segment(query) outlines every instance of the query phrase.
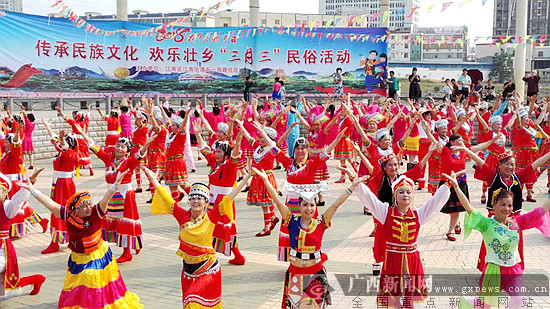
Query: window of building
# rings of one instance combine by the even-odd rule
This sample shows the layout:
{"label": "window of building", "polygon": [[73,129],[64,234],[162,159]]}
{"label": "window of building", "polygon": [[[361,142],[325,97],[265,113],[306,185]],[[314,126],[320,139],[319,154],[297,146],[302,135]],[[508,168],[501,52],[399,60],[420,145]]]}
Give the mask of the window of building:
{"label": "window of building", "polygon": [[280,20],[276,19],[274,21],[275,25],[279,25],[280,24]]}
{"label": "window of building", "polygon": [[265,24],[263,25],[267,24],[267,19],[262,19],[261,23],[262,21],[262,24]]}
{"label": "window of building", "polygon": [[404,58],[408,58],[408,53],[404,53]]}
{"label": "window of building", "polygon": [[244,18],[241,19],[241,24],[246,24],[246,19]]}
{"label": "window of building", "polygon": [[223,27],[229,27],[229,24],[227,23],[223,23]]}
{"label": "window of building", "polygon": [[541,51],[538,52],[538,57],[543,57],[544,53]]}

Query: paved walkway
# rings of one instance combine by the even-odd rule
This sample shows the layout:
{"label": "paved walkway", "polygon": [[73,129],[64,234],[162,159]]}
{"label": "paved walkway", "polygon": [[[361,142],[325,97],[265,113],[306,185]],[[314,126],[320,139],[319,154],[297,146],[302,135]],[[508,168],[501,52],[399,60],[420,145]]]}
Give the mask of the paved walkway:
{"label": "paved walkway", "polygon": [[[246,207],[245,196],[243,192],[237,199],[237,221],[240,248],[247,260],[246,266],[230,266],[228,257],[218,256],[222,266],[223,282],[223,307],[231,309],[244,308],[280,308],[283,282],[287,264],[276,261],[277,243],[277,232],[268,237],[258,238],[253,236],[264,226],[260,208]],[[178,224],[172,217],[167,215],[151,215],[146,201],[149,197],[149,192],[137,195],[143,230],[144,249],[130,262],[119,266],[129,290],[138,294],[146,308],[181,308],[181,291],[180,276],[183,262],[175,253],[178,246]],[[342,274],[369,275],[371,271],[373,238],[368,237],[373,227],[372,217],[363,215],[357,198],[354,194],[339,210],[332,222],[332,226],[325,234],[323,248],[329,258],[325,265],[329,275],[329,281],[333,290],[331,308],[376,308],[374,296],[345,296],[336,276]],[[46,255],[39,254],[49,243],[49,233],[42,234],[36,229],[22,239],[14,242],[19,259],[20,271],[22,276],[38,273],[45,275],[47,279],[39,295],[18,297],[0,301],[0,308],[56,308],[65,275],[67,259],[70,251],[67,247],[57,253]],[[479,233],[475,232],[466,240],[460,236],[455,243],[447,241],[444,235],[448,226],[448,216],[441,214],[422,228],[419,240],[419,249],[425,261],[426,273],[435,274],[479,274],[475,269],[481,238]],[[527,269],[526,273],[547,274],[550,270],[547,258],[550,254],[550,239],[543,236],[536,229],[525,232],[525,253]],[[91,190],[94,200],[98,200],[106,190],[100,162],[94,158],[96,176],[84,176],[76,180],[77,188]],[[339,174],[335,167],[336,162],[329,162],[329,168],[332,174],[330,192],[326,194],[327,206],[350,184],[333,184]],[[458,308],[454,302],[457,295],[432,298],[418,308]],[[38,161],[37,167],[48,167],[36,185],[44,193],[49,193],[52,170],[50,160]],[[524,203],[524,209],[531,210],[547,199],[545,174],[535,186],[537,203]],[[525,308],[550,308],[550,297],[531,296],[525,299]],[[469,188],[475,207],[483,208],[480,202],[481,183],[470,176]],[[207,182],[208,169],[204,161],[197,161],[197,172],[191,175],[192,181]],[[418,207],[431,196],[425,191],[415,191],[415,203]],[[31,199],[31,203],[40,214],[49,217],[45,208]],[[275,171],[278,183],[282,184],[284,177],[283,171]],[[121,255],[122,249],[110,244],[116,256]],[[470,165],[468,174],[473,175]]]}

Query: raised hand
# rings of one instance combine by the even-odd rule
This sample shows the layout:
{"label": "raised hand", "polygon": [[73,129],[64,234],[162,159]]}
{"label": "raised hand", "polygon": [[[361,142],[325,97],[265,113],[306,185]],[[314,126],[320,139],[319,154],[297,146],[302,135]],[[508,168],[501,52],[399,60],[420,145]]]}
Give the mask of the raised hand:
{"label": "raised hand", "polygon": [[257,168],[253,167],[251,171],[251,175],[260,177],[264,181],[268,179],[267,174],[262,170],[258,170]]}
{"label": "raised hand", "polygon": [[38,170],[37,168],[29,178],[29,182],[32,184],[35,184],[37,180],[37,178],[41,172],[45,170],[45,168],[39,168]]}
{"label": "raised hand", "polygon": [[114,183],[115,186],[121,185],[119,184],[121,183],[123,179],[129,171],[130,170],[127,170],[123,172],[118,174],[116,179]]}
{"label": "raised hand", "polygon": [[202,131],[202,123],[198,120],[200,119],[195,119],[192,124],[193,126],[194,131],[196,134],[200,134]]}

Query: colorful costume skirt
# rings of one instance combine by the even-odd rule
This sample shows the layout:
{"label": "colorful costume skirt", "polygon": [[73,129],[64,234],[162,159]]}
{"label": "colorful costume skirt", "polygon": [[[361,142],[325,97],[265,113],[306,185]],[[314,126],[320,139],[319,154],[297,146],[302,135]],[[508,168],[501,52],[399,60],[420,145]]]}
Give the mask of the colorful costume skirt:
{"label": "colorful costume skirt", "polygon": [[34,147],[32,139],[32,136],[26,136],[23,138],[22,145],[22,150],[24,154],[34,154]]}
{"label": "colorful costume skirt", "polygon": [[92,163],[88,146],[85,140],[79,138],[78,141],[78,147],[79,165],[82,166],[86,166],[91,164]]}
{"label": "colorful costume skirt", "polygon": [[[326,163],[326,161],[323,161],[319,166],[319,168],[315,171],[313,183],[318,183],[323,181],[327,181],[330,177],[330,176]],[[314,158],[319,157],[319,153],[313,153],[310,149],[310,158]]]}
{"label": "colorful costume skirt", "polygon": [[60,295],[58,307],[61,308],[143,308],[143,305],[139,303],[139,297],[134,293],[127,291],[125,284],[112,253],[107,243],[103,242],[98,249],[90,253],[84,254],[71,252],[68,263],[68,268],[64,284],[63,289]]}
{"label": "colorful costume skirt", "polygon": [[428,171],[428,190],[432,195],[436,192],[440,182],[441,178],[441,166],[442,162],[441,158],[441,154],[434,152],[431,157],[428,161],[429,166]]}
{"label": "colorful costume skirt", "polygon": [[[403,253],[393,252],[387,249],[381,273],[379,290],[377,300],[378,305],[390,307],[399,307],[401,297],[411,305],[408,306],[402,305],[406,308],[412,307],[412,303],[424,302],[427,297],[427,293],[426,280],[424,276],[424,271],[420,255],[418,251]],[[402,273],[405,268],[408,273]]]}
{"label": "colorful costume skirt", "polygon": [[22,206],[23,213],[19,212],[12,220],[10,231],[10,237],[16,238],[20,238],[25,235],[35,226],[42,220],[42,217],[26,202]]}
{"label": "colorful costume skirt", "polygon": [[[61,205],[66,205],[67,200],[73,195],[76,191],[75,185],[72,178],[58,178],[55,183],[52,183],[51,193],[50,198],[57,203]],[[50,231],[53,243],[62,244],[68,242],[67,227],[65,221],[52,214],[50,222]]]}
{"label": "colorful costume skirt", "polygon": [[349,137],[344,136],[338,143],[335,148],[335,150],[334,159],[339,160],[344,160],[352,158],[354,154],[354,149]]}
{"label": "colorful costume skirt", "polygon": [[178,154],[167,158],[167,162],[166,167],[164,178],[165,184],[168,186],[178,186],[176,185],[185,186],[188,182],[188,176],[186,164],[182,154]]}
{"label": "colorful costume skirt", "polygon": [[406,155],[417,155],[419,150],[419,136],[414,137],[410,137],[410,136],[405,140],[405,144],[403,148],[404,152],[402,152]]}
{"label": "colorful costume skirt", "polygon": [[184,262],[184,269],[182,270],[181,277],[183,308],[195,309],[212,308],[216,309],[221,308],[222,281],[221,270],[219,263],[216,259],[210,259],[198,265],[186,265]]}
{"label": "colorful costume skirt", "polygon": [[[323,308],[331,303],[328,280],[326,271],[323,266],[323,262],[320,262],[312,267],[301,268],[290,265],[285,275],[284,289],[283,293],[282,308],[303,308],[305,304],[309,308]],[[326,260],[326,255],[324,259]]]}
{"label": "colorful costume skirt", "polygon": [[[252,178],[247,197],[247,205],[252,206],[269,206],[273,205],[273,201],[267,190],[263,181],[259,176],[253,176]],[[269,182],[271,183],[275,190],[277,190],[277,183],[272,170],[266,170],[265,173],[267,174]]]}
{"label": "colorful costume skirt", "polygon": [[536,146],[532,147],[520,147],[515,150],[514,151],[515,156],[516,160],[516,164],[517,170],[520,170],[530,165],[537,159],[538,159],[538,154],[539,154]]}
{"label": "colorful costume skirt", "polygon": [[157,175],[162,176],[164,175],[166,166],[166,158],[165,151],[167,150],[159,149],[151,149],[148,153],[148,168],[157,174]]}
{"label": "colorful costume skirt", "polygon": [[142,249],[142,229],[136,202],[134,190],[127,190],[124,197],[120,192],[116,192],[109,202],[106,214],[103,220],[102,227],[102,236],[104,240],[115,244],[119,247],[137,250]]}

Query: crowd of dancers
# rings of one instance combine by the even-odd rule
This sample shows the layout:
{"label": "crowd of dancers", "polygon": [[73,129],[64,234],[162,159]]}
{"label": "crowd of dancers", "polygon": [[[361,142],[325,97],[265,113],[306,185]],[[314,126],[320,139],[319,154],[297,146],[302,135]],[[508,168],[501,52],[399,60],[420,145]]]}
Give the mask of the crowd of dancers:
{"label": "crowd of dancers", "polygon": [[[8,113],[1,125],[0,194],[0,248],[1,294],[18,293],[37,294],[45,279],[42,275],[20,277],[12,239],[24,237],[33,227],[50,228],[51,242],[41,254],[57,252],[66,243],[71,250],[65,281],[59,300],[59,308],[140,308],[139,297],[127,290],[117,264],[129,262],[143,249],[142,230],[135,193],[150,191],[151,214],[172,214],[180,226],[178,255],[184,260],[181,278],[183,308],[222,308],[222,275],[216,252],[232,257],[230,264],[244,265],[246,261],[238,246],[235,200],[239,193],[246,193],[246,205],[262,208],[263,224],[256,237],[268,237],[280,222],[277,259],[290,264],[284,282],[282,308],[298,308],[305,303],[319,309],[331,303],[324,262],[329,258],[322,250],[323,236],[338,209],[355,190],[366,214],[374,217],[373,274],[382,276],[381,283],[396,279],[393,284],[380,286],[377,301],[381,306],[410,308],[427,297],[423,263],[416,244],[420,228],[440,212],[449,214],[450,222],[445,238],[453,242],[462,231],[467,237],[474,228],[483,234],[478,263],[482,287],[497,287],[483,301],[488,305],[496,305],[496,290],[515,296],[525,266],[522,230],[536,227],[550,237],[549,215],[550,201],[530,212],[522,213],[522,203],[535,201],[533,185],[543,171],[550,168],[550,126],[548,122],[550,98],[529,97],[525,103],[517,92],[513,98],[498,96],[496,104],[458,97],[455,102],[430,100],[401,101],[385,98],[372,102],[355,102],[349,95],[319,103],[301,97],[296,104],[256,97],[250,103],[226,101],[208,111],[201,101],[176,111],[166,102],[157,105],[145,97],[134,107],[125,100],[107,115],[97,110],[107,124],[105,144],[100,146],[87,134],[90,115],[74,112],[71,118],[58,108],[58,113],[71,127],[72,132],[54,132],[49,121],[42,120],[57,154],[53,160],[53,180],[49,197],[32,186],[43,169],[36,169],[30,161],[31,176],[27,177],[23,154],[33,158],[32,134],[36,119],[23,108],[20,116]],[[91,155],[97,156],[105,165],[105,180],[109,188],[100,201],[93,202],[89,191],[78,191],[74,181],[85,168],[93,175]],[[339,161],[340,178],[335,183],[350,182],[350,186],[321,214],[329,178],[327,162],[331,158]],[[190,182],[189,174],[195,170],[191,146],[197,147],[210,168],[207,184]],[[468,176],[484,181],[481,203],[486,204],[489,215],[485,217],[469,203]],[[31,195],[51,212],[51,219],[42,218],[32,207],[28,199]],[[414,207],[414,191],[426,189],[433,195],[423,206]],[[284,184],[277,184],[273,170],[283,168],[286,172]],[[107,242],[123,248],[123,253],[115,260]],[[466,165],[475,163],[475,175],[466,175]],[[471,300],[463,299],[461,306],[474,306]],[[477,126],[476,144],[472,145],[475,122]],[[459,220],[461,212],[465,212],[463,225]],[[150,185],[145,188],[142,172]]]}

